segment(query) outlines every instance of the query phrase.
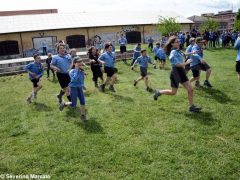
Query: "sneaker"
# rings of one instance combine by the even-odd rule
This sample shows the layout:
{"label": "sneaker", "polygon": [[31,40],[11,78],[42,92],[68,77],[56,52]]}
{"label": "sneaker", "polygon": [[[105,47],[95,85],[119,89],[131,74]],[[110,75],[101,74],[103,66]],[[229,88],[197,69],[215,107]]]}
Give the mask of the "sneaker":
{"label": "sneaker", "polygon": [[63,102],[59,104],[59,110],[62,111],[63,111],[64,107],[65,107],[65,103]]}
{"label": "sneaker", "polygon": [[146,91],[151,92],[152,90],[149,86],[148,88],[147,86]]}
{"label": "sneaker", "polygon": [[191,105],[193,106],[189,107],[189,111],[192,112],[200,112],[202,108],[198,107],[194,106],[196,105]]}
{"label": "sneaker", "polygon": [[103,92],[105,92],[105,84],[101,84],[103,85],[100,85],[100,90]]}
{"label": "sneaker", "polygon": [[161,94],[158,89],[155,89],[154,92],[154,96],[153,97],[155,101],[159,98],[157,97],[161,95]]}
{"label": "sneaker", "polygon": [[137,81],[135,79],[134,81],[134,86],[136,86],[137,85]]}
{"label": "sneaker", "polygon": [[98,83],[95,83],[95,88],[99,88]]}
{"label": "sneaker", "polygon": [[212,86],[209,81],[205,80],[204,85],[210,88],[212,87]]}
{"label": "sneaker", "polygon": [[31,97],[33,96],[29,96],[26,100],[27,103],[31,104],[32,102]]}
{"label": "sneaker", "polygon": [[110,85],[109,88],[110,91],[112,92],[116,92],[113,85]]}
{"label": "sneaker", "polygon": [[58,93],[57,98],[60,105],[62,102],[62,98]]}
{"label": "sneaker", "polygon": [[200,83],[200,81],[196,81],[195,84],[196,89],[197,88],[201,88],[202,86]]}
{"label": "sneaker", "polygon": [[80,118],[82,121],[86,121],[87,120],[86,115],[81,115]]}

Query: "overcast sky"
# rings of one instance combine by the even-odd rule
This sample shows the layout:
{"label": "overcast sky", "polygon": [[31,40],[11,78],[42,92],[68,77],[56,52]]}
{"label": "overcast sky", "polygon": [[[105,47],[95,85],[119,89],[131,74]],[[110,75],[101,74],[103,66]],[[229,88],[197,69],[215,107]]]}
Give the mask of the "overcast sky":
{"label": "overcast sky", "polygon": [[85,12],[96,11],[155,11],[162,10],[169,11],[173,11],[177,13],[186,17],[193,15],[199,15],[202,13],[208,13],[212,12],[216,13],[222,10],[229,10],[233,8],[235,12],[240,7],[240,0],[4,0],[4,3],[1,2],[0,11],[17,10],[38,9],[44,9],[55,8],[59,10],[59,13],[72,12],[80,12],[87,11]]}

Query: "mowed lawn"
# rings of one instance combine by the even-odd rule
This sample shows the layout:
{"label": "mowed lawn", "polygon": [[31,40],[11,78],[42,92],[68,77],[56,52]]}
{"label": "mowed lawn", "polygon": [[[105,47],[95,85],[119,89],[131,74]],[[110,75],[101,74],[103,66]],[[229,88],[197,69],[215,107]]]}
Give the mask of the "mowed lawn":
{"label": "mowed lawn", "polygon": [[[0,77],[0,174],[39,174],[50,175],[52,179],[177,179],[239,179],[240,175],[240,83],[237,79],[235,71],[235,51],[230,49],[224,50],[205,50],[205,58],[212,67],[211,83],[214,87],[210,89],[204,88],[199,90],[195,89],[194,103],[203,108],[202,113],[194,114],[188,112],[188,103],[185,88],[179,88],[178,94],[173,97],[165,96],[159,97],[158,101],[153,101],[153,93],[145,92],[144,83],[140,82],[137,87],[133,87],[133,80],[139,76],[139,66],[132,72],[128,66],[121,62],[117,62],[118,74],[118,82],[115,86],[117,93],[101,93],[93,86],[91,71],[86,69],[86,98],[89,122],[82,123],[79,118],[79,111],[66,108],[62,113],[58,109],[56,95],[59,91],[58,82],[46,79],[46,72],[42,80],[43,87],[38,96],[37,101],[29,105],[25,101],[32,87],[27,74],[4,77]],[[169,88],[170,80],[169,81],[170,64],[168,59],[167,70],[154,69],[150,64],[149,71],[150,84],[152,88]],[[202,83],[205,75],[203,71],[201,78]]]}

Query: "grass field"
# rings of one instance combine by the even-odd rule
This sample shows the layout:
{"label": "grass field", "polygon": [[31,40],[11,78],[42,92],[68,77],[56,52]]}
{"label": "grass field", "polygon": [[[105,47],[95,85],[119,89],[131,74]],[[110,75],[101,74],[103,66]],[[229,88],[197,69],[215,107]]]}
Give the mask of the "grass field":
{"label": "grass field", "polygon": [[[172,97],[166,96],[159,97],[159,101],[153,101],[153,94],[145,91],[143,82],[139,83],[137,87],[133,87],[133,80],[140,75],[137,67],[135,72],[129,70],[129,67],[121,62],[116,63],[119,70],[115,94],[108,91],[104,94],[95,89],[91,77],[91,72],[87,69],[86,85],[87,89],[86,96],[89,122],[85,123],[80,122],[78,110],[65,109],[63,112],[59,112],[55,95],[60,90],[57,81],[47,80],[45,75],[42,80],[44,87],[38,96],[37,101],[30,105],[26,104],[25,100],[31,89],[31,84],[26,74],[0,78],[0,174],[44,174],[50,175],[52,179],[174,179],[240,179],[240,83],[237,79],[235,71],[235,50],[217,50],[205,50],[206,59],[212,67],[213,72],[211,77],[212,89],[205,89],[195,90],[195,103],[203,108],[202,113],[192,114],[187,111],[188,107],[187,96],[184,89],[180,88],[177,96]],[[167,65],[168,69],[164,71],[149,66],[151,88],[169,88],[169,77],[170,69],[168,60]],[[202,73],[201,81],[203,82],[206,73]]]}

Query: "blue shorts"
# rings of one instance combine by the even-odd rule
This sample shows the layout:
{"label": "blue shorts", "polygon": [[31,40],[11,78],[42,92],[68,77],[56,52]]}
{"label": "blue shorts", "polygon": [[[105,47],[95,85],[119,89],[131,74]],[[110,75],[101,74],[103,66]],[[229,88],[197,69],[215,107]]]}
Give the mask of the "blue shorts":
{"label": "blue shorts", "polygon": [[77,99],[78,97],[80,101],[80,105],[85,105],[85,98],[84,94],[83,89],[82,87],[70,87],[70,92],[71,100],[72,104],[71,105],[72,107],[76,107],[77,103]]}

